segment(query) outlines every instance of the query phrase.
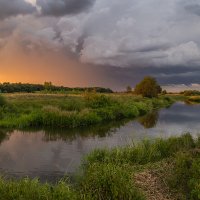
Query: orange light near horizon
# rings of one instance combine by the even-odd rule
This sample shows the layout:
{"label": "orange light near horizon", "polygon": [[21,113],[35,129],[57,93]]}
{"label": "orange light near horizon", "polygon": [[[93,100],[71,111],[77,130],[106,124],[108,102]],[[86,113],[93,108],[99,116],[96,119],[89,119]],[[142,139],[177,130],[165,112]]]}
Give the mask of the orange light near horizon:
{"label": "orange light near horizon", "polygon": [[108,87],[112,84],[112,80],[110,80],[101,68],[96,67],[81,63],[75,59],[66,56],[64,52],[56,52],[52,50],[45,50],[45,46],[41,54],[35,51],[29,53],[25,52],[20,46],[20,44],[15,44],[11,42],[5,50],[0,52],[0,82],[11,82],[34,83],[38,83],[42,84],[46,81],[51,81],[55,85],[62,85],[70,87],[82,87],[97,86]]}
{"label": "orange light near horizon", "polygon": [[2,64],[0,60],[1,75],[0,73],[0,82],[4,82],[19,83],[17,82],[26,83],[31,83],[42,84],[46,81],[51,81],[55,85],[62,85],[70,87],[78,87],[99,86],[103,86],[100,84],[105,82],[100,78],[104,76],[93,68],[86,65],[80,63],[74,60],[69,60],[62,56],[61,57],[55,56],[57,57],[50,56],[47,61],[42,58],[34,59],[18,59],[13,58]]}

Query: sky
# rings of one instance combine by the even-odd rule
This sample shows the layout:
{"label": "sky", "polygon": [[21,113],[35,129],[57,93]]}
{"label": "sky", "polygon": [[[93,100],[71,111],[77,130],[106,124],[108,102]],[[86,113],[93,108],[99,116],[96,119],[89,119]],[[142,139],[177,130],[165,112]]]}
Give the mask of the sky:
{"label": "sky", "polygon": [[146,75],[154,76],[158,81],[162,85],[169,90],[200,89],[200,0],[167,0],[167,1],[155,0],[70,0],[0,0],[0,82],[21,82],[42,83],[45,81],[51,81],[55,84],[73,87],[80,86],[96,86],[109,87],[116,90],[122,90],[128,85],[133,86]]}

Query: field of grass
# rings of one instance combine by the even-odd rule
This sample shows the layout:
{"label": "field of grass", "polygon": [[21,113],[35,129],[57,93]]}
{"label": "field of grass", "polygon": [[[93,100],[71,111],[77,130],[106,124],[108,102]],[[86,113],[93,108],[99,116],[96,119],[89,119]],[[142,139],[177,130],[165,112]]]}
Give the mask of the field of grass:
{"label": "field of grass", "polygon": [[189,133],[180,137],[173,137],[166,139],[158,139],[154,141],[146,140],[136,145],[133,144],[126,147],[116,148],[112,150],[96,150],[85,158],[75,181],[72,186],[66,181],[61,181],[55,185],[47,184],[42,184],[37,180],[31,180],[27,179],[19,180],[7,180],[4,178],[0,178],[0,200],[9,200],[13,199],[18,200],[36,199],[41,200],[65,200],[69,199],[86,200],[146,200],[156,199],[187,200],[196,200],[200,199],[200,138],[193,139]]}
{"label": "field of grass", "polygon": [[155,109],[170,106],[173,102],[172,98],[163,96],[156,98],[150,99],[132,95],[124,94],[119,95],[115,94],[105,95],[93,93],[86,93],[81,95],[43,94],[8,94],[0,97],[0,127],[7,128],[13,128],[42,127],[58,127],[69,128],[84,127],[92,125],[99,124],[106,122],[137,117],[145,114]]}

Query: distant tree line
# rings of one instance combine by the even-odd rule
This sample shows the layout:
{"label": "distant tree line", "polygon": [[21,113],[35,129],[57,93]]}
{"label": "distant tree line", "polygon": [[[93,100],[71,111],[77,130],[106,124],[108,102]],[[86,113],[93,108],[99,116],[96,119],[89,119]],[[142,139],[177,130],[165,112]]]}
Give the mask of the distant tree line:
{"label": "distant tree line", "polygon": [[44,91],[51,92],[83,92],[87,91],[89,92],[94,91],[98,93],[113,93],[113,91],[109,88],[95,87],[91,87],[85,88],[87,87],[82,88],[80,87],[72,88],[61,86],[56,86],[54,85],[50,82],[46,82],[42,85],[43,84],[33,84],[25,83],[27,84],[21,83],[12,83],[6,82],[4,83],[0,83],[0,93],[7,93],[24,92],[31,93]]}
{"label": "distant tree line", "polygon": [[179,93],[184,95],[187,96],[195,96],[200,95],[200,91],[194,90],[186,90],[182,92]]}
{"label": "distant tree line", "polygon": [[7,82],[0,84],[0,92],[3,93],[8,93],[21,92],[25,92],[32,93],[30,92],[40,91],[44,90],[44,86],[39,84],[28,84],[16,83],[12,83]]}

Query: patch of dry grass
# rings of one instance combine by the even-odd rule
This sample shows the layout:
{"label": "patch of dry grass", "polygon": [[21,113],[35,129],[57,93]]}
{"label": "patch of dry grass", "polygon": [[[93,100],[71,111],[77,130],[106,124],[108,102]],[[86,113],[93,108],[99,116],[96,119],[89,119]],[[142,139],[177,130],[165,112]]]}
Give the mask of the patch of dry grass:
{"label": "patch of dry grass", "polygon": [[146,197],[147,200],[185,200],[185,198],[181,192],[170,188],[168,183],[166,180],[167,175],[168,177],[168,173],[173,167],[174,163],[172,159],[167,159],[165,160],[160,162],[155,164],[156,165],[151,165],[141,172],[136,173],[134,176],[134,181],[137,187],[142,191]]}

